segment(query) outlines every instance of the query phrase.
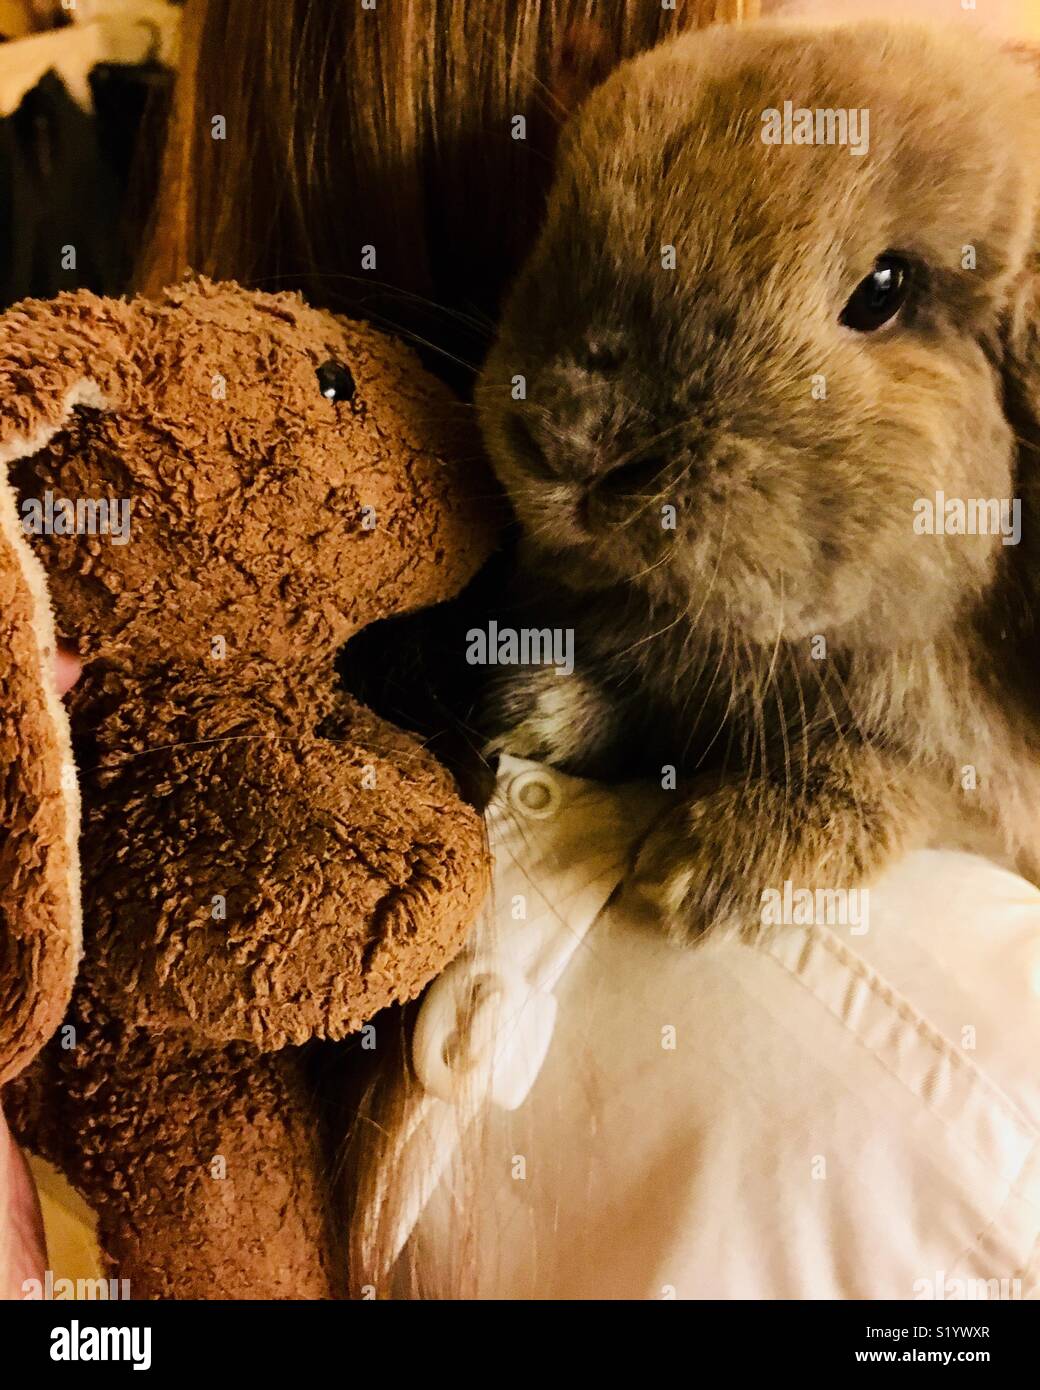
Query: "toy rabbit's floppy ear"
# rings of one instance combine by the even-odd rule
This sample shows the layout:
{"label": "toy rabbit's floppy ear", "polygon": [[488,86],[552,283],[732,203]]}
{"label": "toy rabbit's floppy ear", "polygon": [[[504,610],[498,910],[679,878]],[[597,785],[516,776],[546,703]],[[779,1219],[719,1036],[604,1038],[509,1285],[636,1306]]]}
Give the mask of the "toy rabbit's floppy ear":
{"label": "toy rabbit's floppy ear", "polygon": [[67,718],[56,689],[56,639],[45,571],[30,546],[8,474],[9,465],[38,451],[66,423],[77,405],[105,406],[91,351],[93,296],[66,295],[53,302],[26,302],[0,317],[0,1085],[30,1062],[59,1024],[71,995],[81,944],[78,849],[79,800]]}
{"label": "toy rabbit's floppy ear", "polygon": [[0,316],[0,466],[5,467],[42,449],[56,432],[66,426],[77,406],[107,409],[118,375],[120,339],[128,332],[129,305],[121,301],[106,301],[86,292],[61,295],[50,301],[25,300]]}
{"label": "toy rabbit's floppy ear", "polygon": [[44,570],[30,548],[17,513],[15,496],[3,462],[0,466],[0,1084],[19,1072],[37,1053],[59,1024],[71,994],[80,947],[81,929],[77,841],[79,805],[68,723],[56,689],[54,627]]}

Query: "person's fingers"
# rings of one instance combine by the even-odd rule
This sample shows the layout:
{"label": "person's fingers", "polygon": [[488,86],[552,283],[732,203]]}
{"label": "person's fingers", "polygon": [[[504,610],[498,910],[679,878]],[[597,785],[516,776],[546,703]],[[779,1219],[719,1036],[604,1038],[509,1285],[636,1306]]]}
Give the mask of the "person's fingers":
{"label": "person's fingers", "polygon": [[0,1299],[20,1299],[24,1297],[24,1281],[31,1279],[43,1280],[46,1263],[46,1247],[41,1211],[34,1183],[23,1155],[15,1144],[0,1109]]}
{"label": "person's fingers", "polygon": [[73,652],[64,648],[59,644],[55,659],[55,677],[59,695],[64,696],[75,683],[81,672],[82,664],[78,656]]}

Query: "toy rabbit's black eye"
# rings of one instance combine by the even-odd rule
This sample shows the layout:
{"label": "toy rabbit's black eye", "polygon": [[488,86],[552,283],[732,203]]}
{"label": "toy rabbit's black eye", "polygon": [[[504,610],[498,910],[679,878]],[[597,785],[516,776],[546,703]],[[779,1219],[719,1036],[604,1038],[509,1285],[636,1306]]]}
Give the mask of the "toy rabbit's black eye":
{"label": "toy rabbit's black eye", "polygon": [[887,254],[878,258],[873,270],[856,288],[844,308],[840,317],[841,324],[859,332],[873,332],[892,320],[905,302],[910,284],[910,266],[902,258]]}
{"label": "toy rabbit's black eye", "polygon": [[349,369],[344,365],[334,360],[328,360],[317,369],[316,374],[322,395],[332,402],[353,400],[356,389],[355,381]]}

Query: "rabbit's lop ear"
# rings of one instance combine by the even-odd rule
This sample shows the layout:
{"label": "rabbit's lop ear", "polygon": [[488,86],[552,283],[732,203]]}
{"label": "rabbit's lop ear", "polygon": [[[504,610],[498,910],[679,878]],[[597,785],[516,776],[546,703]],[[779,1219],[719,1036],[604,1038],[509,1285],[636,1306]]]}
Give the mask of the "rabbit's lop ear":
{"label": "rabbit's lop ear", "polygon": [[1017,45],[1012,50],[1015,57],[1032,68],[1036,78],[1031,102],[1023,115],[1023,130],[1009,133],[1009,139],[1021,140],[1024,183],[1031,185],[1031,239],[1025,253],[1020,271],[1013,285],[1006,316],[1004,354],[1008,410],[1022,446],[1032,452],[1034,464],[1040,464],[1040,47]]}
{"label": "rabbit's lop ear", "polygon": [[1022,448],[1031,452],[1033,467],[1040,467],[1040,247],[1032,253],[1032,262],[1016,291],[1015,299],[1010,307],[1005,348],[1005,390],[1008,413]]}

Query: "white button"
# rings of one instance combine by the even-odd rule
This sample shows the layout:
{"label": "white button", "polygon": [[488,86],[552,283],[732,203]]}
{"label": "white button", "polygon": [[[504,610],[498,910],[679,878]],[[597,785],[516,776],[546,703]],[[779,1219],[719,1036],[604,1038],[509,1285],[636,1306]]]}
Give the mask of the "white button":
{"label": "white button", "polygon": [[488,1005],[501,989],[501,982],[466,958],[458,958],[433,982],[424,999],[417,1018],[412,1041],[412,1059],[417,1076],[427,1092],[450,1104],[460,1100],[462,1088],[478,1066],[487,1067],[490,1011]]}
{"label": "white button", "polygon": [[537,819],[547,819],[557,814],[562,801],[562,794],[555,780],[542,770],[531,769],[518,774],[509,782],[508,797],[513,808],[524,816]]}
{"label": "white button", "polygon": [[524,977],[506,964],[487,969],[464,957],[455,960],[430,987],[420,1009],[412,1039],[412,1060],[417,1077],[427,1093],[451,1105],[488,1096],[495,1105],[508,1110],[516,1109],[525,1099],[544,1062],[554,1030],[556,1001],[553,995],[532,991]]}

